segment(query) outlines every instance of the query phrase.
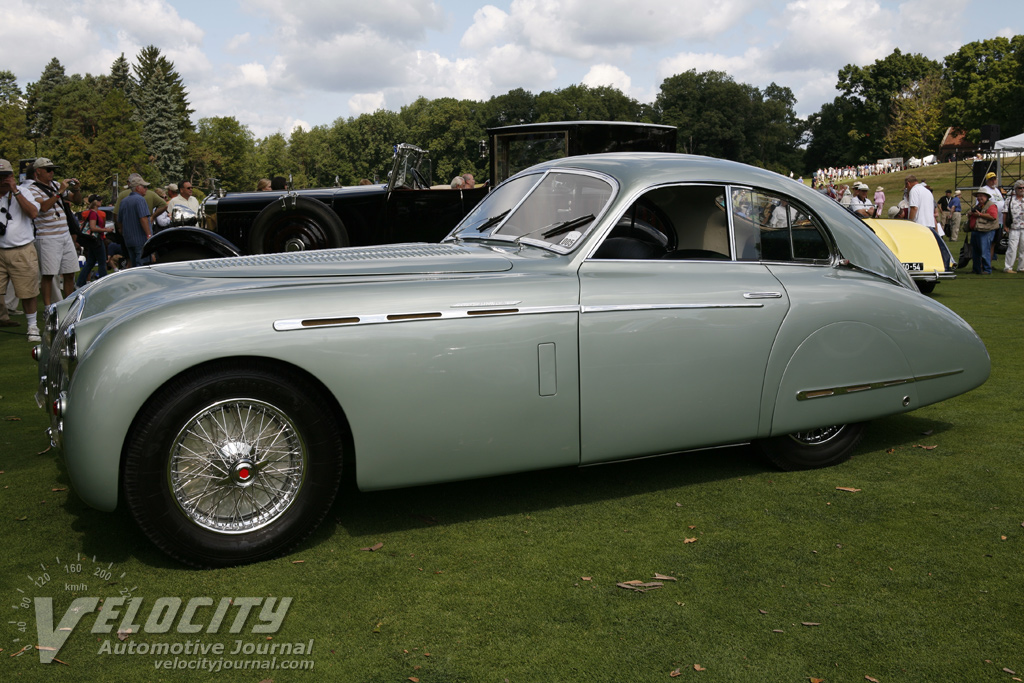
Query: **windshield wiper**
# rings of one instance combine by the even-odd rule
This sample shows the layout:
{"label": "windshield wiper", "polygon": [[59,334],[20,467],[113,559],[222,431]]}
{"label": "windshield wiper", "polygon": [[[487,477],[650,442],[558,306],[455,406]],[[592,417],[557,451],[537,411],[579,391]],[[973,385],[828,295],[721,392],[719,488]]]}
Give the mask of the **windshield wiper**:
{"label": "windshield wiper", "polygon": [[547,231],[542,233],[542,237],[547,238],[566,233],[576,228],[591,222],[596,218],[593,213],[560,223],[553,224]]}
{"label": "windshield wiper", "polygon": [[482,232],[488,228],[491,227],[499,222],[509,213],[510,209],[508,209],[500,213],[485,220],[477,229],[478,232]]}

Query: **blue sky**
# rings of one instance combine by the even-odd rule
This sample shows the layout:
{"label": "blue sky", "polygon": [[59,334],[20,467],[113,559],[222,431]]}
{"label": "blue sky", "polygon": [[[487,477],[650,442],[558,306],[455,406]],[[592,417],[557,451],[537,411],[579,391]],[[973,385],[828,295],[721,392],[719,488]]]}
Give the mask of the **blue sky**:
{"label": "blue sky", "polygon": [[121,51],[131,60],[141,47],[152,43],[174,62],[188,89],[196,117],[235,116],[259,137],[300,126],[308,127],[382,108],[397,110],[421,96],[485,99],[520,86],[535,93],[579,83],[614,86],[643,102],[652,102],[664,77],[690,69],[726,71],[737,80],[763,88],[773,81],[795,91],[798,115],[807,116],[832,99],[838,70],[847,63],[866,65],[891,53],[895,47],[939,60],[970,41],[1024,33],[1024,17],[1019,0],[867,0],[493,0],[259,0],[202,2],[195,0],[8,0],[0,32],[5,48],[4,68],[14,71],[22,85],[37,79],[51,57],[59,58],[68,73],[105,73]]}

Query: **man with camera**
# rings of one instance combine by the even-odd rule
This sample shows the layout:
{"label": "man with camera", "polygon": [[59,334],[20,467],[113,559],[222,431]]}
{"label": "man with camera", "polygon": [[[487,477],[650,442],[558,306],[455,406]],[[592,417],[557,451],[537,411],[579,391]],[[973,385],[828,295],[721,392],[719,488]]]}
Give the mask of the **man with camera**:
{"label": "man with camera", "polygon": [[79,268],[77,251],[69,229],[70,208],[65,200],[65,194],[70,201],[81,202],[81,190],[77,178],[65,179],[58,184],[54,179],[57,166],[49,158],[39,157],[33,164],[36,180],[28,187],[39,210],[35,221],[36,231],[36,246],[39,253],[42,292],[45,307],[51,303],[54,277],[60,272],[63,276],[63,293],[65,298],[75,291],[74,277]]}
{"label": "man with camera", "polygon": [[0,158],[0,297],[11,285],[21,302],[26,317],[28,341],[37,343],[40,339],[36,315],[37,305],[36,299],[39,293],[39,271],[33,231],[33,220],[38,214],[38,207],[17,185],[10,162]]}

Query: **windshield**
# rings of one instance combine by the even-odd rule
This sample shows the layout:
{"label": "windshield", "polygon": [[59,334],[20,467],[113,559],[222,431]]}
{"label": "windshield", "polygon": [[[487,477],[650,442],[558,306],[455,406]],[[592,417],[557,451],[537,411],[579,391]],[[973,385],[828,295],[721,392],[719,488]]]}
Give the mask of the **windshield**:
{"label": "windshield", "polygon": [[546,173],[535,173],[519,176],[499,186],[462,221],[452,236],[457,239],[495,239],[536,243],[563,252],[570,251],[593,226],[606,208],[613,194],[613,185],[606,178],[578,172],[553,171]]}

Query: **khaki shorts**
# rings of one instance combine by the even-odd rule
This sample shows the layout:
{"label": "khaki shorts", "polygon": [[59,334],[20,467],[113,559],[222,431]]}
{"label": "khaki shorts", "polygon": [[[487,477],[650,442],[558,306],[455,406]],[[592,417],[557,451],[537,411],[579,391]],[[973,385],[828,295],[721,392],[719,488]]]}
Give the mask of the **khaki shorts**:
{"label": "khaki shorts", "polygon": [[34,299],[40,294],[40,286],[37,251],[33,242],[21,247],[10,249],[0,249],[0,295],[7,293],[8,282],[13,284],[14,292],[19,299]]}
{"label": "khaki shorts", "polygon": [[58,238],[40,238],[36,240],[36,246],[39,256],[40,273],[44,276],[53,276],[59,274],[74,274],[80,269],[76,250],[69,233]]}

